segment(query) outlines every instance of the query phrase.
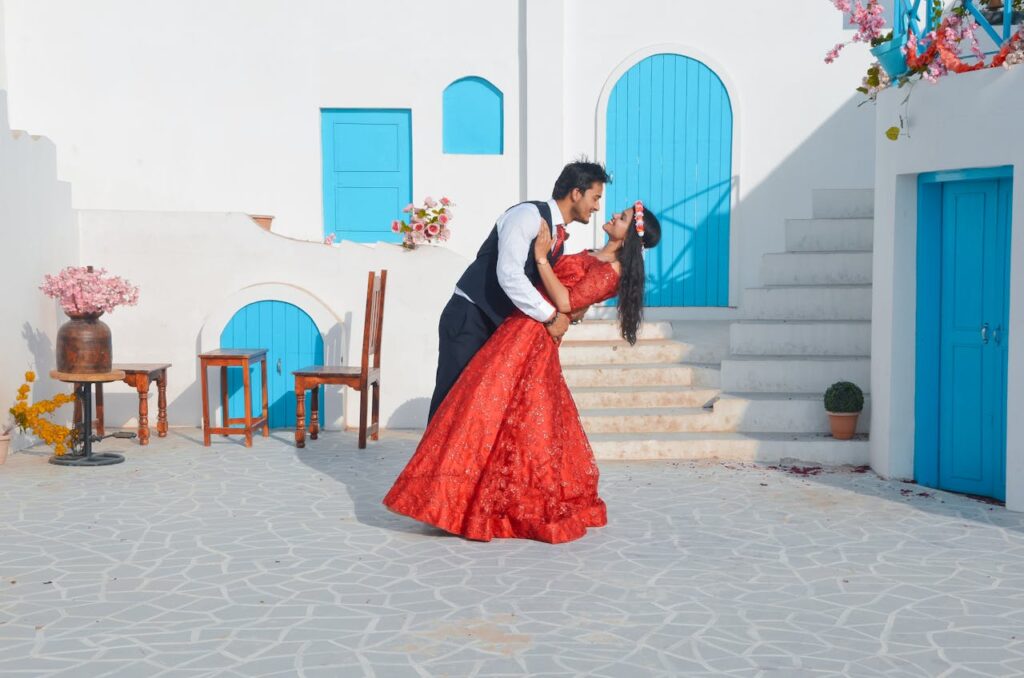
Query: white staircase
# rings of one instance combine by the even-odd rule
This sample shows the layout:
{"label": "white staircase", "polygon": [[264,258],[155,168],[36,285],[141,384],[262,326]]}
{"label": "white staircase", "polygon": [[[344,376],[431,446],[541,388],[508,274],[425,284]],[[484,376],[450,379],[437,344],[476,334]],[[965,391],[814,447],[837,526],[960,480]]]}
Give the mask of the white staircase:
{"label": "white staircase", "polygon": [[[832,382],[849,379],[870,393],[870,350],[872,191],[819,190],[814,192],[812,218],[786,221],[786,252],[763,255],[760,287],[745,291],[742,321],[708,322],[646,323],[634,348],[620,340],[615,322],[591,320],[571,329],[561,347],[563,369],[598,459],[723,459],[776,462],[786,458],[828,464],[867,464],[869,453],[866,435],[851,441],[832,440],[821,394]],[[858,432],[867,433],[868,407],[859,420]]]}

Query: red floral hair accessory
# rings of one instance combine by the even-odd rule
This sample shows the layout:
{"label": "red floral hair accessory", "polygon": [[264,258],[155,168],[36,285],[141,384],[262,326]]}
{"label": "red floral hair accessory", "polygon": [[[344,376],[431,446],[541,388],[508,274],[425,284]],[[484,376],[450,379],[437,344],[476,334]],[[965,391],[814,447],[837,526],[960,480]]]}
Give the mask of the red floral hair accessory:
{"label": "red floral hair accessory", "polygon": [[634,204],[634,216],[635,228],[638,236],[643,239],[645,231],[644,228],[644,207],[642,201],[638,200]]}

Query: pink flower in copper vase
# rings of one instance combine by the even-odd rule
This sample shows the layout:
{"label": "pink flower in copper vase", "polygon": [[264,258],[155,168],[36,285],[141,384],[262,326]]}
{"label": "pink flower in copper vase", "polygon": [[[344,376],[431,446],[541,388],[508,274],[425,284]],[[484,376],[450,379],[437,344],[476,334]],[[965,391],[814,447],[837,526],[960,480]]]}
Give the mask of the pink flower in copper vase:
{"label": "pink flower in copper vase", "polygon": [[437,206],[437,202],[433,198],[428,196],[424,200],[425,205],[428,209],[432,209]]}
{"label": "pink flower in copper vase", "polygon": [[438,221],[441,225],[445,225],[449,222],[450,218],[448,214],[443,211],[438,217]]}
{"label": "pink flower in copper vase", "polygon": [[451,205],[452,204],[450,199],[446,197],[442,197],[440,200],[441,205],[445,207],[447,207]]}
{"label": "pink flower in copper vase", "polygon": [[427,225],[426,230],[427,235],[433,237],[438,235],[441,231],[441,227],[436,223],[432,223]]}
{"label": "pink flower in copper vase", "polygon": [[391,225],[391,230],[396,233],[401,232],[402,225],[403,225],[402,221],[398,220],[394,220]]}
{"label": "pink flower in copper vase", "polygon": [[418,233],[423,231],[425,226],[423,222],[418,221],[414,221],[411,225],[414,232]]}
{"label": "pink flower in copper vase", "polygon": [[55,275],[44,275],[44,282],[39,289],[52,298],[58,299],[64,311],[69,314],[90,314],[112,312],[115,307],[121,305],[135,305],[138,300],[139,289],[126,280],[117,276],[108,276],[105,269],[95,269],[91,267],[67,267]]}

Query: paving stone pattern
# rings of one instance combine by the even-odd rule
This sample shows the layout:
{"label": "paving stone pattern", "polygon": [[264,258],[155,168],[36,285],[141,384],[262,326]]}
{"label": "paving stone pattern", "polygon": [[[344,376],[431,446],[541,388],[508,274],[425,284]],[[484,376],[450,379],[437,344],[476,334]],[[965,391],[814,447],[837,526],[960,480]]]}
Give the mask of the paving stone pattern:
{"label": "paving stone pattern", "polygon": [[574,543],[556,546],[526,541],[467,542],[390,513],[378,502],[416,445],[416,433],[389,432],[360,452],[351,433],[331,433],[297,451],[284,431],[247,449],[236,440],[219,438],[207,449],[193,431],[174,431],[143,449],[127,441],[105,441],[100,449],[125,450],[129,461],[118,466],[85,469],[48,466],[42,450],[14,454],[0,472],[0,676],[122,677],[279,676],[777,676],[1024,676],[1024,516],[985,503],[845,469],[806,474],[736,462],[602,462],[602,493],[609,505],[610,525]]}

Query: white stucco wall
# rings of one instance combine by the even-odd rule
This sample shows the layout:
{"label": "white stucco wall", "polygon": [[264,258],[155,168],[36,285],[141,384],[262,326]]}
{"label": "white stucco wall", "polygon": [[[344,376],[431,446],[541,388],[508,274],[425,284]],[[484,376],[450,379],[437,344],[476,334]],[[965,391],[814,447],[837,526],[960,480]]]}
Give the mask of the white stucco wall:
{"label": "white stucco wall", "polygon": [[[783,249],[783,218],[808,216],[811,188],[857,188],[872,184],[871,109],[856,107],[854,91],[867,62],[866,49],[852,49],[831,67],[821,63],[825,49],[849,36],[836,9],[821,0],[804,0],[783,12],[770,3],[745,3],[734,9],[720,4],[653,0],[434,0],[416,3],[403,0],[236,0],[167,2],[128,0],[82,3],[75,0],[6,0],[11,113],[18,126],[45,130],[58,145],[61,176],[74,184],[73,204],[82,209],[201,210],[274,214],[278,233],[317,241],[322,235],[320,111],[321,107],[399,107],[412,109],[414,198],[447,193],[459,203],[452,250],[472,255],[499,212],[522,197],[546,197],[561,165],[580,154],[603,158],[600,103],[620,73],[655,48],[705,59],[729,87],[734,109],[736,190],[732,234],[732,303],[739,303],[742,288],[756,285],[760,254]],[[490,79],[505,95],[505,155],[455,156],[441,154],[441,94],[446,84],[469,73]],[[586,246],[588,238],[576,238],[571,247]]]}
{"label": "white stucco wall", "polygon": [[882,474],[900,478],[913,478],[914,440],[914,407],[917,215],[917,175],[924,172],[1014,165],[1011,237],[1010,288],[1010,327],[1007,333],[1008,351],[1007,508],[1024,511],[1024,421],[1014,413],[1024,412],[1024,281],[1024,141],[1017,132],[1024,103],[1024,68],[1016,67],[943,78],[938,85],[917,84],[910,100],[909,136],[894,143],[883,138],[880,132],[897,122],[905,91],[882,92],[877,108],[877,164],[875,190],[874,274],[872,325],[872,467]]}
{"label": "white stucco wall", "polygon": [[[275,215],[274,230],[286,235],[315,241],[323,238],[320,108],[412,108],[414,199],[447,194],[458,203],[452,249],[472,254],[499,212],[518,200],[517,131],[517,3],[467,0],[344,2],[321,0],[190,0],[174,3],[128,0],[101,2],[13,0],[7,4],[8,56],[12,114],[18,125],[49,130],[60,150],[61,177],[73,182],[75,208],[189,211],[230,211]],[[442,155],[442,91],[453,81],[468,74],[487,78],[505,93],[507,154],[500,156]]]}
{"label": "white stucco wall", "polygon": [[[42,376],[33,389],[33,400],[45,399],[57,392],[70,391],[45,377],[55,367],[54,348],[59,312],[57,304],[37,290],[45,273],[54,273],[65,266],[77,263],[77,234],[74,228],[69,185],[57,181],[55,150],[50,140],[21,132],[11,133],[6,117],[5,92],[0,89],[0,262],[0,354],[0,421],[6,421],[8,408],[13,404],[17,388],[22,382],[25,371],[32,369]],[[61,411],[56,417],[70,418],[70,412]],[[27,441],[19,438],[15,447],[21,447]]]}
{"label": "white stucco wall", "polygon": [[[381,423],[390,428],[423,427],[436,369],[437,317],[466,261],[444,248],[423,247],[411,252],[396,245],[359,245],[346,242],[337,247],[301,241],[265,232],[244,215],[233,213],[188,213],[88,210],[79,212],[81,260],[125,277],[140,287],[140,301],[136,307],[121,307],[104,319],[112,330],[115,362],[169,362],[168,415],[171,426],[196,426],[200,423],[201,399],[197,353],[219,346],[220,333],[236,310],[259,299],[276,299],[293,303],[308,313],[317,324],[325,343],[325,359],[335,364],[357,365],[360,358],[368,270],[389,270],[383,333]],[[135,423],[138,399],[130,388],[120,383],[106,388],[106,420],[115,426]],[[342,424],[335,396],[327,396],[328,428]],[[348,423],[357,422],[358,398],[347,398]],[[212,403],[217,401],[218,370],[210,370]],[[150,423],[155,422],[155,388],[150,405]]]}

